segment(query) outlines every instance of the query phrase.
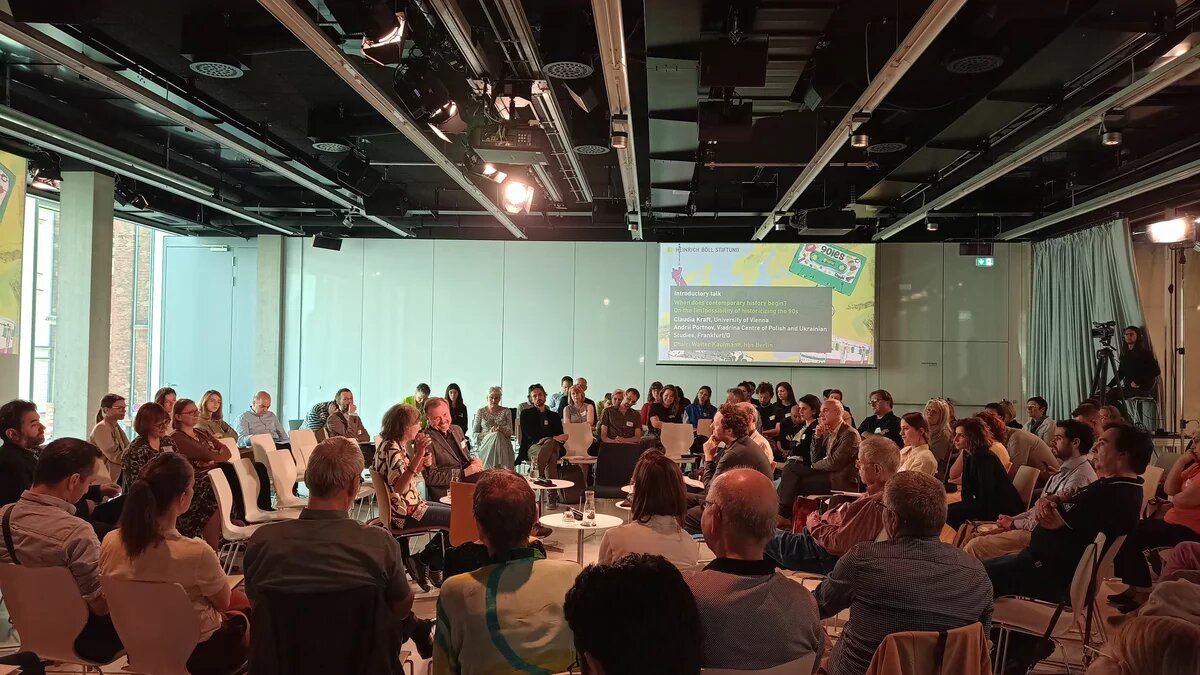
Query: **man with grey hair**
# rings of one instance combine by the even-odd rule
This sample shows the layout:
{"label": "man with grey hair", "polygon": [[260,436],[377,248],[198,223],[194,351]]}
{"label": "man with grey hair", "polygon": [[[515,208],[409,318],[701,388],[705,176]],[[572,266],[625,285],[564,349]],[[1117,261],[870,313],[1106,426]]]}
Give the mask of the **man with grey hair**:
{"label": "man with grey hair", "polygon": [[943,485],[932,476],[918,472],[899,472],[887,482],[883,492],[887,529],[891,537],[888,541],[860,543],[839,560],[830,576],[817,588],[816,596],[823,619],[850,607],[850,618],[832,654],[826,671],[831,675],[862,675],[866,671],[878,646],[888,634],[907,631],[944,631],[980,622],[986,636],[990,628],[993,605],[991,584],[981,562],[962,551],[938,540],[947,514]]}
{"label": "man with grey hair", "polygon": [[240,415],[236,428],[238,435],[238,447],[250,447],[250,436],[262,434],[269,434],[277,447],[290,447],[290,440],[287,432],[278,418],[270,409],[272,402],[272,398],[270,394],[264,391],[260,391],[255,394],[249,409]]}
{"label": "man with grey hair", "polygon": [[818,661],[824,648],[824,635],[812,596],[803,586],[778,573],[773,562],[764,557],[764,548],[774,532],[776,498],[771,479],[751,468],[734,468],[720,474],[712,481],[702,519],[702,527],[706,543],[717,557],[701,571],[685,573],[685,578],[695,597],[703,628],[702,667],[759,670],[786,664],[811,655]]}
{"label": "man with grey hair", "polygon": [[743,410],[751,421],[750,432],[748,435],[751,441],[761,449],[770,463],[774,463],[774,455],[769,441],[760,432],[762,421],[761,415],[757,406],[750,402],[740,402],[738,405],[739,409]]}
{"label": "man with grey hair", "polygon": [[833,490],[854,492],[858,490],[858,478],[856,467],[860,437],[856,430],[844,422],[842,415],[844,408],[840,400],[828,397],[821,405],[811,450],[812,466],[807,466],[797,459],[788,461],[784,467],[778,490],[780,517],[787,519],[792,517],[793,504],[796,496],[829,494]]}
{"label": "man with grey hair", "polygon": [[376,587],[395,622],[396,648],[410,637],[424,659],[432,656],[432,620],[419,620],[412,614],[413,592],[406,578],[399,545],[384,529],[366,526],[348,517],[348,511],[356,499],[362,482],[363,456],[356,442],[344,437],[331,437],[317,445],[310,457],[306,472],[309,501],[297,518],[260,527],[250,538],[243,558],[247,593],[256,607],[268,606],[276,595],[327,594]]}
{"label": "man with grey hair", "polygon": [[449,405],[446,399],[439,397],[430,397],[425,403],[424,409],[428,424],[423,432],[431,439],[430,452],[433,458],[433,465],[424,470],[424,477],[430,500],[436,500],[447,495],[451,481],[475,482],[483,470],[482,461],[477,457],[472,456],[470,447],[462,429],[452,423]]}
{"label": "man with grey hair", "polygon": [[861,441],[856,464],[858,474],[868,490],[862,496],[822,513],[814,511],[809,515],[803,531],[799,533],[778,531],[767,547],[767,555],[786,569],[825,574],[832,570],[838,559],[857,543],[877,540],[883,530],[885,509],[883,502],[884,487],[899,469],[899,448],[885,435],[870,435]]}

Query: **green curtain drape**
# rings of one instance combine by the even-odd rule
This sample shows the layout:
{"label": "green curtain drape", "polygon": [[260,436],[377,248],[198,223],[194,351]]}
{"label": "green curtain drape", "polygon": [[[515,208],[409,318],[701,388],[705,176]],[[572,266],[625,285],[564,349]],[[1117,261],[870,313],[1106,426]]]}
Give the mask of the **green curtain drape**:
{"label": "green curtain drape", "polygon": [[1041,395],[1049,402],[1049,414],[1056,419],[1064,419],[1078,403],[1088,396],[1095,365],[1095,354],[1100,344],[1089,335],[1093,322],[1115,320],[1118,325],[1113,347],[1120,347],[1122,327],[1129,325],[1143,326],[1143,316],[1133,259],[1128,222],[1122,219],[1083,231],[1033,244],[1033,292],[1026,372],[1028,395]]}

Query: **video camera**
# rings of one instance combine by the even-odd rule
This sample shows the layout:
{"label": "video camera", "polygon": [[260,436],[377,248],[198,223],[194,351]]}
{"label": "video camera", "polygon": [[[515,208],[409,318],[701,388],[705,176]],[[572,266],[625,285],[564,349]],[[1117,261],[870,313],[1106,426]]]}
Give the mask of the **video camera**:
{"label": "video camera", "polygon": [[1106,322],[1092,322],[1092,327],[1090,333],[1091,337],[1099,340],[1104,347],[1111,347],[1111,342],[1115,335],[1116,329],[1116,321],[1108,321]]}

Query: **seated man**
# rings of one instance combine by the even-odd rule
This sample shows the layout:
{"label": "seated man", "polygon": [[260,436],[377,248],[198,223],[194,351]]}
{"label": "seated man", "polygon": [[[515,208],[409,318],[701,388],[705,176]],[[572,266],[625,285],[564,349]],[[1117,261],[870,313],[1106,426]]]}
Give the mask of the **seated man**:
{"label": "seated man", "polygon": [[1057,602],[1067,593],[1073,575],[1084,549],[1103,531],[1109,544],[1118,536],[1129,534],[1138,523],[1143,497],[1141,473],[1145,471],[1153,452],[1152,439],[1148,433],[1123,424],[1113,424],[1096,442],[1093,454],[1099,479],[1068,497],[1056,495],[1040,499],[1035,508],[1036,527],[1030,535],[1029,547],[1022,551],[987,561],[985,565],[997,595],[1017,595]]}
{"label": "seated man", "polygon": [[423,659],[432,655],[431,620],[417,620],[411,611],[414,595],[406,576],[399,544],[381,528],[365,526],[347,516],[362,483],[363,457],[357,445],[348,439],[334,436],[318,444],[310,457],[305,474],[310,500],[297,519],[287,520],[257,529],[248,542],[243,562],[247,594],[254,606],[269,602],[268,593],[324,593],[376,586],[390,606],[397,647],[411,637]]}
{"label": "seated man", "polygon": [[[617,389],[614,393],[614,404],[605,409],[598,423],[600,443],[628,443],[637,444],[641,442],[642,436],[642,429],[640,412],[633,408],[641,395],[635,387],[627,390]],[[594,450],[598,453],[598,445],[593,445]],[[590,449],[588,454],[596,454]]]}
{"label": "seated man", "polygon": [[431,391],[430,386],[424,382],[417,385],[417,386],[414,394],[405,398],[400,402],[402,403],[414,406],[420,413],[420,422],[422,427],[425,427],[427,420],[425,410],[425,401],[429,398]]}
{"label": "seated man", "polygon": [[870,393],[869,402],[875,414],[866,417],[858,427],[859,436],[877,434],[886,436],[899,446],[903,444],[900,432],[900,419],[893,411],[893,396],[886,390],[880,389]]}
{"label": "seated man", "polygon": [[[1094,469],[1088,459],[1088,453],[1094,443],[1090,426],[1075,420],[1062,420],[1057,423],[1053,438],[1055,455],[1062,463],[1059,471],[1050,478],[1043,491],[1043,499],[1053,496],[1064,498],[1071,496],[1097,479]],[[1021,551],[1029,545],[1031,535],[1037,524],[1037,505],[1014,517],[1000,516],[993,531],[978,533],[964,547],[965,551],[981,560],[988,560]]]}
{"label": "seated man", "polygon": [[432,442],[430,449],[434,463],[424,471],[424,478],[430,501],[436,500],[448,494],[450,483],[455,481],[475,482],[483,469],[481,460],[471,455],[464,433],[458,426],[452,424],[449,405],[445,398],[433,397],[426,400],[425,413],[428,423],[424,432]]}
{"label": "seated man", "polygon": [[860,440],[858,432],[844,421],[842,415],[844,409],[840,401],[834,398],[827,398],[821,405],[815,436],[811,448],[812,466],[806,466],[799,459],[788,461],[784,467],[778,490],[779,500],[778,512],[781,517],[788,519],[792,517],[793,502],[797,496],[829,494],[831,490],[858,491],[858,477],[855,466]]}
{"label": "seated man", "polygon": [[336,400],[331,400],[314,404],[306,416],[304,423],[305,428],[315,431],[323,430],[331,413],[336,409]]}
{"label": "seated man", "polygon": [[[530,393],[531,405],[520,412],[520,441],[517,462],[527,460],[539,471],[539,475],[544,478],[557,478],[557,469],[559,460],[565,451],[563,444],[568,439],[563,429],[561,416],[553,412],[546,404],[546,392],[540,385],[534,385]],[[550,491],[552,503],[556,501],[555,491]]]}
{"label": "seated man", "polygon": [[4,533],[3,544],[0,548],[0,562],[35,567],[65,566],[70,570],[89,610],[87,622],[75,642],[75,651],[86,659],[107,663],[123,648],[113,625],[101,586],[99,568],[100,543],[92,526],[86,521],[76,517],[74,504],[82,499],[100,468],[101,453],[94,445],[78,439],[64,438],[53,442],[42,450],[32,477],[32,485],[22,493],[19,501],[3,509],[0,515]]}
{"label": "seated man", "polygon": [[773,478],[773,468],[760,447],[752,441],[749,434],[753,429],[753,419],[747,403],[727,404],[720,406],[714,420],[711,435],[703,446],[703,462],[700,468],[699,479],[708,487],[716,477],[733,468],[744,467],[753,469],[761,473],[769,479]]}
{"label": "seated man", "polygon": [[269,434],[277,447],[290,448],[290,439],[287,432],[276,415],[270,411],[272,400],[271,395],[264,391],[258,391],[254,397],[250,408],[239,417],[236,428],[238,435],[238,446],[242,448],[250,447],[250,437],[259,434]]}
{"label": "seated man", "polygon": [[813,654],[818,662],[824,649],[825,637],[812,595],[801,585],[777,572],[774,563],[764,557],[764,548],[774,532],[776,505],[774,488],[769,478],[752,469],[738,468],[720,474],[712,483],[703,517],[705,542],[717,557],[701,571],[684,573],[684,578],[694,594],[702,625],[701,667],[757,670],[775,667]]}
{"label": "seated man", "polygon": [[947,514],[943,485],[929,474],[909,471],[896,474],[886,485],[883,492],[884,516],[890,537],[888,541],[859,543],[840,559],[831,574],[815,591],[822,619],[849,608],[850,617],[828,663],[828,675],[861,675],[866,672],[876,650],[888,634],[907,631],[942,631],[982,622],[985,633],[990,627],[993,606],[991,586],[981,563],[955,548],[938,540]]}
{"label": "seated man", "polygon": [[[701,624],[694,597],[678,570],[664,558],[656,555],[631,554],[609,565],[590,565],[582,571],[567,594],[564,606],[565,616],[574,638],[575,650],[583,672],[607,675],[698,675],[700,668]],[[613,602],[613,598],[622,598],[621,602]]]}
{"label": "seated man", "polygon": [[528,535],[534,523],[536,508],[532,489],[526,479],[509,470],[494,469],[485,472],[476,485],[472,508],[482,542],[486,545],[493,564],[444,580],[437,603],[437,618],[432,673],[466,675],[520,671],[524,672],[557,673],[566,671],[574,659],[574,643],[562,609],[565,597],[581,570],[576,561],[548,560],[529,546]]}
{"label": "seated man", "polygon": [[339,390],[335,396],[334,407],[330,412],[325,427],[328,436],[337,436],[350,438],[360,444],[367,443],[372,440],[370,435],[366,430],[358,413],[351,390],[344,388]]}
{"label": "seated man", "polygon": [[852,502],[845,503],[822,514],[816,511],[809,515],[805,530],[798,534],[778,530],[767,547],[767,555],[786,569],[825,574],[829,573],[838,559],[857,543],[874,541],[883,529],[885,508],[882,501],[884,486],[897,473],[899,465],[899,450],[885,434],[871,434],[862,440],[856,464],[861,479],[867,486],[867,493]]}
{"label": "seated man", "polygon": [[749,440],[763,452],[769,464],[772,464],[772,477],[774,471],[773,464],[775,457],[769,440],[760,432],[759,428],[762,423],[762,419],[760,408],[749,402],[739,403],[739,407],[751,421],[751,425],[748,434]]}

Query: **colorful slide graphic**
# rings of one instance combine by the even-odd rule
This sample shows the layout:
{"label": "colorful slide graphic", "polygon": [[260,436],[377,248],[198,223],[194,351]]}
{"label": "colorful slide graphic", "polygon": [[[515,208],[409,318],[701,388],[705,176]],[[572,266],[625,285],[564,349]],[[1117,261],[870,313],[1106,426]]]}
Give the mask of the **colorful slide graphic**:
{"label": "colorful slide graphic", "polygon": [[660,244],[658,362],[663,363],[748,363],[794,365],[874,367],[875,363],[875,246],[871,244]]}

